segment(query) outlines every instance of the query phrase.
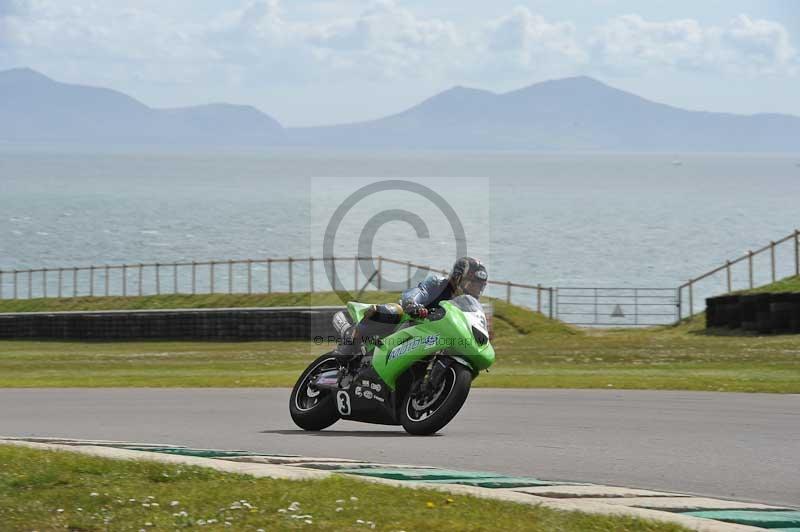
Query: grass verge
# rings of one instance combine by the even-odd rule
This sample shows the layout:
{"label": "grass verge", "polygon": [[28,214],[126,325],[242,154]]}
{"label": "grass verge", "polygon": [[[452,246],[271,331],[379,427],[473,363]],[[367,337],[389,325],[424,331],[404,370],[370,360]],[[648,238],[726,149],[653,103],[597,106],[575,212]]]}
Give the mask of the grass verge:
{"label": "grass verge", "polygon": [[326,480],[299,481],[260,479],[242,475],[223,473],[204,468],[144,461],[119,461],[66,452],[43,451],[11,446],[0,446],[0,521],[6,531],[55,530],[91,531],[110,530],[176,530],[200,527],[204,530],[294,530],[298,529],[347,530],[510,530],[581,532],[602,531],[633,531],[676,532],[686,530],[676,525],[623,517],[598,516],[431,491],[390,487],[336,476]]}
{"label": "grass verge", "polygon": [[[652,389],[789,393],[800,393],[800,335],[756,336],[706,330],[703,315],[677,326],[642,329],[579,330],[517,306],[495,300],[495,333],[496,365],[477,379],[474,386],[497,387]],[[205,387],[291,386],[307,363],[326,349],[306,342],[114,342],[0,341],[0,387],[114,387],[118,386]],[[141,298],[97,298],[61,301],[76,308],[147,308],[265,306],[308,304],[336,304],[336,294],[274,294],[270,295],[156,296]],[[27,303],[29,309],[56,310],[57,300],[33,300]],[[365,301],[393,301],[397,294],[367,293]]]}
{"label": "grass verge", "polygon": [[736,292],[734,293],[742,293],[746,294],[753,293],[767,293],[790,292],[800,292],[800,276],[795,276],[782,279],[773,283],[752,289]]}

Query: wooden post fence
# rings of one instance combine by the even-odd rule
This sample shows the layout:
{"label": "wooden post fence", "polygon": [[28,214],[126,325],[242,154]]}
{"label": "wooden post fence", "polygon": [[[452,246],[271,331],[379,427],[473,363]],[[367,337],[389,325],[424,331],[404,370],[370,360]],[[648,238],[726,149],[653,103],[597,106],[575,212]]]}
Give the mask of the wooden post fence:
{"label": "wooden post fence", "polygon": [[272,293],[272,259],[268,259],[267,264],[267,275],[268,293]]}
{"label": "wooden post fence", "polygon": [[795,263],[795,275],[800,277],[800,230],[796,230],[794,234]]}
{"label": "wooden post fence", "polygon": [[309,287],[310,293],[314,293],[314,262],[313,258],[309,258],[308,262],[309,272]]}
{"label": "wooden post fence", "polygon": [[211,260],[210,265],[210,293],[214,295],[215,289],[215,262]]}
{"label": "wooden post fence", "polygon": [[248,295],[252,295],[252,260],[248,259],[247,264],[247,287]]}
{"label": "wooden post fence", "polygon": [[729,259],[727,262],[726,260],[726,267],[727,287],[727,291],[729,294],[732,290],[731,269],[731,263]]}
{"label": "wooden post fence", "polygon": [[288,267],[289,287],[289,293],[293,293],[293,260],[290,256],[288,259]]}
{"label": "wooden post fence", "polygon": [[537,298],[536,306],[537,312],[540,313],[542,312],[541,297],[542,286],[540,282],[537,286],[536,293],[537,295],[536,300]]}
{"label": "wooden post fence", "polygon": [[[0,299],[27,297],[69,297],[69,288],[64,277],[66,272],[72,271],[72,298],[87,294],[91,297],[119,295],[126,297],[136,294],[143,296],[149,293],[160,295],[181,293],[183,285],[189,293],[189,279],[182,279],[180,275],[191,276],[191,294],[202,292],[203,288],[198,286],[198,266],[208,266],[208,293],[218,294],[217,277],[217,265],[227,264],[227,292],[223,287],[223,293],[234,294],[238,290],[244,294],[244,288],[236,285],[236,264],[246,264],[247,294],[252,294],[259,288],[254,285],[253,263],[267,265],[267,293],[273,293],[272,276],[272,266],[274,262],[287,263],[288,293],[294,293],[297,281],[294,277],[295,263],[301,261],[308,264],[308,290],[314,294],[319,287],[315,272],[315,262],[331,260],[330,267],[334,277],[330,289],[343,290],[342,283],[336,281],[337,260],[353,261],[353,283],[355,291],[359,289],[359,271],[362,261],[370,261],[375,268],[378,281],[367,281],[378,290],[389,289],[382,279],[385,261],[405,269],[407,277],[405,288],[411,288],[413,271],[447,273],[445,271],[406,260],[402,261],[382,256],[372,257],[362,257],[355,255],[351,257],[321,257],[250,259],[200,262],[194,261],[160,263],[109,264],[67,268],[46,268],[0,271]],[[554,295],[556,290],[538,285],[519,284],[509,281],[490,281],[496,285],[505,286],[505,301],[512,302],[514,287],[535,291],[535,304],[531,300],[529,305],[540,313],[544,311],[543,291],[548,290],[550,316],[555,313]],[[151,279],[154,284],[150,289],[145,290],[145,268],[153,270]],[[88,288],[81,289],[80,271],[87,272]],[[57,287],[49,287],[53,272],[57,272]],[[41,274],[41,295],[37,294],[34,285],[38,285],[37,274]],[[119,270],[121,277],[119,286],[112,278],[115,270]],[[128,273],[136,277],[130,282],[137,282],[137,290],[129,285]],[[102,286],[97,281],[97,270],[103,270]],[[168,278],[162,279],[162,266]],[[186,270],[183,266],[191,267],[191,273]],[[300,277],[300,285],[306,286]],[[10,282],[11,287],[4,286]]]}
{"label": "wooden post fence", "polygon": [[775,243],[773,240],[770,244],[771,269],[771,279],[773,283],[776,281],[776,274],[775,251]]}

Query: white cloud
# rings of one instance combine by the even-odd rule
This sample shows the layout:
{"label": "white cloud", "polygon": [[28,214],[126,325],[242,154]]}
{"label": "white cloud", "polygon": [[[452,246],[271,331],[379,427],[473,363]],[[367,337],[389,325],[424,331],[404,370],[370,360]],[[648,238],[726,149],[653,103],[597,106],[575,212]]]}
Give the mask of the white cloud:
{"label": "white cloud", "polygon": [[240,9],[231,11],[211,23],[200,38],[202,46],[207,46],[228,64],[251,69],[251,73],[243,72],[244,76],[252,75],[252,70],[278,66],[283,80],[310,79],[323,79],[345,74],[366,79],[381,79],[425,75],[429,73],[441,74],[441,67],[449,64],[461,47],[460,37],[453,23],[433,18],[426,19],[390,0],[378,0],[356,15],[328,20],[292,20],[287,18],[277,0],[252,0]]}
{"label": "white cloud", "polygon": [[798,72],[798,57],[788,30],[778,22],[741,15],[719,25],[705,25],[693,19],[653,21],[634,14],[615,17],[598,26],[579,29],[573,20],[548,18],[522,5],[485,20],[428,15],[424,10],[393,0],[339,4],[321,11],[280,0],[236,0],[221,8],[209,1],[202,12],[190,9],[195,0],[176,0],[168,5],[156,0],[101,2],[94,0],[0,0],[0,67],[29,65],[59,79],[137,90],[149,101],[153,95],[175,102],[207,98],[248,100],[263,97],[274,86],[285,92],[330,84],[354,90],[371,83],[373,88],[389,81],[425,91],[460,83],[504,89],[532,81],[581,73],[638,73],[676,71],[710,72],[724,79],[741,79],[743,74],[785,76]]}
{"label": "white cloud", "polygon": [[489,51],[500,54],[513,53],[523,66],[532,66],[539,62],[566,61],[579,64],[586,61],[587,55],[578,41],[575,25],[567,21],[550,22],[540,15],[533,13],[526,7],[517,6],[510,14],[489,23],[487,42]]}
{"label": "white cloud", "polygon": [[672,67],[678,69],[699,69],[739,74],[788,74],[794,71],[796,64],[796,53],[791,45],[788,31],[778,22],[752,19],[746,15],[739,15],[723,26],[704,26],[694,19],[684,19],[661,22],[650,22],[636,14],[615,17],[596,30],[591,40],[597,61],[604,66],[619,70]]}
{"label": "white cloud", "polygon": [[773,21],[752,19],[746,15],[740,15],[731,20],[721,39],[725,47],[733,51],[741,66],[747,67],[748,65],[759,66],[769,69],[785,67],[795,61],[797,57],[796,51],[792,46],[789,34],[785,27],[779,23]]}
{"label": "white cloud", "polygon": [[306,44],[315,48],[319,58],[335,69],[367,69],[371,77],[399,77],[423,73],[427,70],[437,73],[462,51],[463,39],[452,22],[434,18],[420,18],[411,10],[401,7],[393,0],[380,0],[371,5],[356,17],[339,19],[330,23],[309,24],[306,29]]}
{"label": "white cloud", "polygon": [[14,15],[22,15],[27,11],[27,7],[26,3],[22,0],[0,0],[0,17]]}

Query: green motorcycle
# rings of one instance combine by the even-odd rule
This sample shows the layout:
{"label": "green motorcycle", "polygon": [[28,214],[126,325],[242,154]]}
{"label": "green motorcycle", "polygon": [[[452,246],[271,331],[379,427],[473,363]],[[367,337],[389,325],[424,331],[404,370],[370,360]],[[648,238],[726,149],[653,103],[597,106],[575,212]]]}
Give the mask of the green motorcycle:
{"label": "green motorcycle", "polygon": [[[296,424],[306,430],[319,431],[342,419],[379,424],[402,425],[407,432],[417,435],[433,434],[449,423],[462,407],[469,393],[472,381],[480,371],[488,368],[494,363],[495,353],[489,339],[488,325],[482,305],[471,295],[463,295],[442,303],[424,319],[415,319],[404,314],[393,333],[381,338],[372,338],[366,342],[361,356],[343,358],[333,351],[317,358],[302,374],[293,388],[290,398],[290,414]],[[349,301],[347,311],[353,323],[359,323],[370,305]],[[334,317],[334,323],[347,318],[340,314]]]}

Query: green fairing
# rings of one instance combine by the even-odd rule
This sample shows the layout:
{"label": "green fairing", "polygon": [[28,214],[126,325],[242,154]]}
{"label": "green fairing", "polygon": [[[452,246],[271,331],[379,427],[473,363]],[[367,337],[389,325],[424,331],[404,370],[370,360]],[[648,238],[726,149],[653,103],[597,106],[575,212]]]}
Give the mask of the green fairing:
{"label": "green fairing", "polygon": [[347,302],[347,308],[348,312],[355,323],[359,323],[364,317],[366,311],[374,305],[350,301],[352,302]]}
{"label": "green fairing", "polygon": [[[448,301],[444,301],[439,304],[446,312],[444,317],[438,320],[413,320],[404,315],[403,322],[412,321],[417,324],[402,329],[383,338],[383,345],[375,347],[372,360],[372,365],[379,376],[391,389],[395,388],[397,378],[405,372],[416,362],[442,350],[447,350],[449,354],[461,357],[469,364],[476,373],[491,366],[495,359],[494,349],[489,342],[482,345],[475,341],[469,320],[462,310]],[[351,317],[357,322],[361,321],[365,312],[371,305],[354,302],[349,302],[347,306]],[[400,349],[390,361],[390,355],[398,346]]]}

